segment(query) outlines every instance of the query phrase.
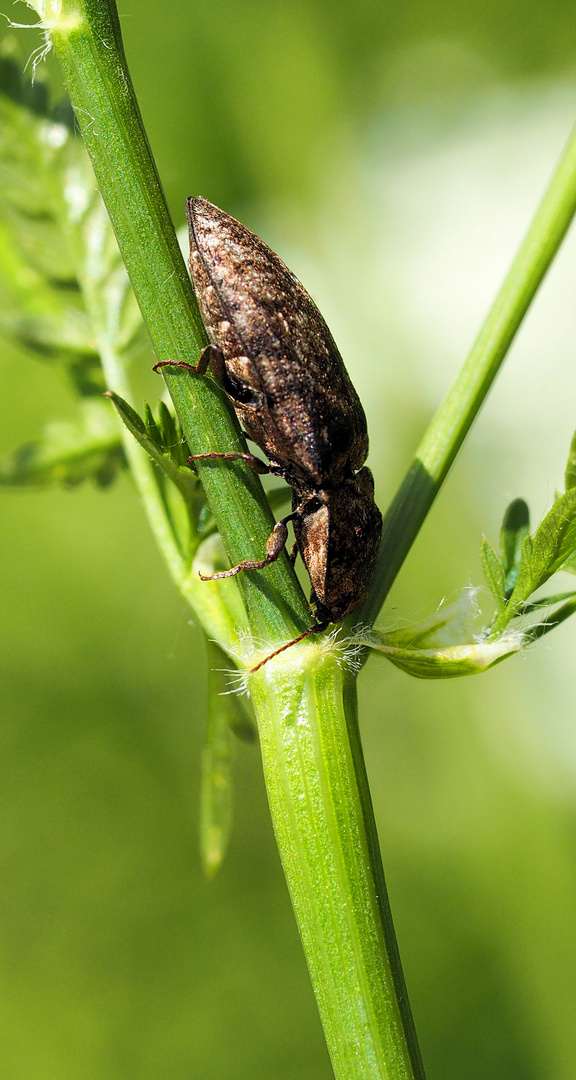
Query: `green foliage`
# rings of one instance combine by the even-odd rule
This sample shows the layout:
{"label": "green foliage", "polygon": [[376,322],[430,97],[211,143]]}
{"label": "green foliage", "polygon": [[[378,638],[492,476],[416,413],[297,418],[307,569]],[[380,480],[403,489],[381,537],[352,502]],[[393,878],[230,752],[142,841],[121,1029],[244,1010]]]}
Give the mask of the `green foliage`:
{"label": "green foliage", "polygon": [[105,405],[96,399],[88,398],[79,403],[79,418],[74,421],[54,421],[47,424],[40,438],[22,446],[0,461],[0,486],[41,486],[57,483],[76,485],[89,478],[98,486],[104,487],[113,481],[119,469],[125,467],[125,457],[118,435],[117,426]]}
{"label": "green foliage", "polygon": [[[126,385],[125,370],[144,342],[143,323],[82,141],[77,135],[68,101],[54,101],[48,82],[32,84],[22,72],[22,58],[13,39],[7,39],[0,60],[0,331],[39,359],[61,369],[75,393],[78,415],[71,421],[49,420],[40,438],[13,451],[0,462],[0,484],[14,486],[77,484],[88,478],[100,487],[110,483],[129,460],[157,537],[181,590],[218,638],[227,642],[240,619],[241,606],[235,581],[214,588],[198,581],[198,567],[208,572],[228,565],[196,470],[188,465],[190,451],[178,421],[163,400],[155,414],[146,402],[142,418],[115,388]],[[205,742],[201,805],[201,852],[206,871],[212,877],[219,867],[227,847],[231,821],[230,730],[247,740],[254,739],[254,721],[236,697],[220,697],[222,674],[213,674]],[[270,491],[270,504],[277,509],[290,495],[284,486]],[[127,443],[111,408],[101,397],[107,384],[115,387],[105,391],[127,431]],[[143,466],[130,444],[132,438],[145,452],[150,463]]]}
{"label": "green foliage", "polygon": [[[76,397],[77,417],[71,420],[49,420],[39,438],[12,451],[0,463],[0,486],[75,485],[88,478],[101,487],[111,483],[130,458],[136,477],[146,477],[129,446],[124,447],[118,420],[102,395],[109,378],[118,379],[144,343],[143,324],[82,140],[78,137],[68,101],[53,102],[50,85],[22,75],[23,58],[12,38],[4,40],[0,57],[0,331],[36,357],[62,369]],[[190,581],[191,562],[201,542],[214,534],[216,528],[196,472],[187,465],[190,452],[179,425],[166,404],[160,401],[156,417],[146,402],[143,420],[119,393],[106,391],[129,434],[145,451],[153,464],[147,489],[152,519],[168,553],[173,544],[182,563],[172,560],[182,592],[189,600],[197,579],[195,570]],[[254,737],[254,726],[237,700],[212,695],[204,752],[206,760],[202,792],[202,851],[207,872],[214,875],[225,853],[231,818],[230,776],[223,782],[228,723],[244,738]],[[223,618],[227,600],[235,599],[235,584],[211,598],[213,622]],[[203,585],[208,602],[211,592]]]}
{"label": "green foliage", "polygon": [[[442,608],[431,618],[398,631],[370,635],[366,643],[401,669],[418,678],[453,678],[482,672],[514,654],[531,641],[537,640],[574,613],[576,592],[568,592],[541,597],[533,596],[558,570],[576,572],[576,488],[568,483],[573,477],[575,443],[573,439],[566,473],[568,490],[558,498],[533,535],[529,534],[529,508],[523,499],[515,499],[506,509],[500,532],[500,557],[484,535],[481,541],[480,556],[483,573],[496,607],[496,616],[486,625],[478,625],[474,590],[464,591],[456,603]],[[530,625],[525,619],[528,615],[553,608],[553,613]],[[521,617],[523,622],[515,627],[509,625]]]}
{"label": "green foliage", "polygon": [[[112,391],[107,391],[105,395],[111,400],[126,428],[148,455],[156,467],[154,474],[164,506],[165,513],[182,556],[189,565],[200,543],[215,532],[216,526],[208,506],[196,471],[187,464],[190,452],[178,421],[173,416],[164,402],[159,402],[157,419],[155,418],[149,404],[145,402],[144,419],[119,395]],[[174,489],[179,493],[175,500],[172,496]]]}
{"label": "green foliage", "polygon": [[567,491],[576,485],[576,433],[574,434],[571,445],[565,472],[565,486]]}
{"label": "green foliage", "polygon": [[50,84],[22,75],[22,58],[17,44],[10,38],[3,42],[0,57],[0,329],[4,336],[64,372],[79,400],[77,420],[48,422],[40,439],[16,450],[0,464],[0,483],[11,484],[77,483],[90,476],[98,484],[108,484],[125,464],[119,432],[97,399],[106,386],[101,361],[103,345],[122,354],[126,360],[142,344],[142,322],[81,140],[75,134],[71,107],[66,100],[53,102]]}
{"label": "green foliage", "polygon": [[574,451],[575,443],[573,439],[566,469],[566,492],[558,496],[550,510],[533,534],[529,534],[529,510],[524,500],[516,499],[510,504],[505,513],[500,532],[500,559],[484,536],[481,545],[481,561],[484,575],[496,604],[497,614],[491,625],[485,628],[483,634],[491,644],[501,640],[511,622],[518,618],[560,604],[564,605],[535,626],[523,626],[524,641],[537,639],[572,613],[574,592],[570,592],[534,598],[534,594],[559,570],[576,571],[576,488],[574,484]]}
{"label": "green foliage", "polygon": [[[507,512],[502,529],[502,535],[513,538],[507,546],[503,544],[503,572],[509,582],[505,606],[500,611],[490,632],[490,639],[494,641],[514,618],[548,605],[552,605],[557,601],[554,597],[538,598],[537,602],[531,601],[532,595],[550,579],[558,570],[570,568],[570,560],[574,558],[576,551],[576,488],[572,488],[557,498],[552,508],[532,535],[527,532],[528,514],[524,505],[518,514],[513,503]],[[510,524],[516,514],[517,528],[513,529]]]}
{"label": "green foliage", "polygon": [[158,423],[155,419],[147,402],[145,406],[145,419],[143,420],[133,408],[117,394],[107,390],[106,395],[113,403],[126,427],[155,463],[176,486],[185,499],[195,499],[198,495],[198,480],[196,474],[186,464],[189,453],[185,440],[174,419],[163,402],[160,403]]}
{"label": "green foliage", "polygon": [[493,597],[497,605],[499,611],[504,610],[506,601],[505,598],[505,575],[503,567],[494,549],[483,535],[481,543],[481,562],[483,571]]}
{"label": "green foliage", "polygon": [[204,872],[208,878],[213,878],[220,868],[229,844],[232,822],[232,769],[233,744],[232,733],[245,742],[253,742],[256,737],[255,721],[247,699],[234,694],[231,690],[226,656],[214,642],[207,641],[209,667],[208,706],[202,754],[200,812],[200,850]]}
{"label": "green foliage", "polygon": [[449,646],[438,649],[403,649],[392,646],[386,641],[372,644],[372,648],[406,673],[421,679],[449,679],[482,673],[520,650],[522,642],[518,637],[514,639],[501,639],[496,643],[483,642]]}
{"label": "green foliage", "polygon": [[524,538],[528,534],[530,522],[528,506],[523,499],[518,498],[513,501],[506,510],[503,520],[500,533],[500,545],[504,578],[506,601],[510,596],[516,583]]}
{"label": "green foliage", "polygon": [[[377,626],[365,641],[374,651],[408,674],[421,679],[451,679],[483,672],[518,652],[524,642],[520,634],[503,635],[495,642],[489,642],[484,629],[478,623],[477,589],[468,588],[461,591],[454,603],[442,605],[429,619],[389,632],[379,631]],[[497,576],[491,553],[485,556],[489,571]],[[483,551],[493,551],[483,538]]]}

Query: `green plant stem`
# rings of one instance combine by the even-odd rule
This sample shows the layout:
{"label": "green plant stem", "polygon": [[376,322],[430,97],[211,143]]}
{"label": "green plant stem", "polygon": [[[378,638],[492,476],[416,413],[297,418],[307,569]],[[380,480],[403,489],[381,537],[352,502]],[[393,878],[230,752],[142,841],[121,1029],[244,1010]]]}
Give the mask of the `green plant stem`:
{"label": "green plant stem", "polygon": [[576,211],[576,129],[572,134],[524,240],[483,326],[457,379],[429,426],[404,479],[386,513],[378,564],[368,599],[355,615],[355,620],[371,625],[378,613],[488,393],[519,327],[568,229]]}
{"label": "green plant stem", "polygon": [[[46,0],[44,18],[68,84],[70,96],[130,278],[158,359],[178,359],[194,364],[207,339],[170,218],[128,74],[115,4],[106,0]],[[242,460],[216,468],[209,462],[198,462],[201,479],[231,563],[263,553],[274,521],[260,484]],[[239,579],[253,631],[274,645],[305,629],[310,621],[307,604],[285,554],[258,577],[246,573]],[[226,399],[211,379],[186,376],[186,417],[180,417],[192,453],[245,451],[237,421]],[[181,374],[168,369],[165,380],[179,410],[183,401]]]}
{"label": "green plant stem", "polygon": [[[333,656],[326,660],[321,646],[309,641],[271,662],[252,679],[273,820],[338,1080],[422,1080],[423,1076],[386,896],[375,828],[358,736],[351,676],[344,676]],[[113,0],[48,0],[45,15],[116,235],[158,356],[194,362],[204,341],[191,288],[181,260],[126,69]],[[239,463],[224,467],[201,463],[201,477],[231,560],[238,560],[263,548],[272,523],[267,505],[252,473]],[[169,368],[165,377],[190,446],[194,453],[242,449],[234,416],[214,381]],[[268,634],[269,641],[284,640],[309,623],[307,607],[286,560],[281,560],[264,574],[242,575],[253,632]]]}
{"label": "green plant stem", "polygon": [[259,723],[261,749],[274,828],[336,1077],[340,1080],[424,1080],[424,1073],[409,1007],[379,855],[368,785],[357,726],[355,679],[320,644],[301,651],[296,647],[266,665],[250,681],[252,700]]}
{"label": "green plant stem", "polygon": [[[237,648],[237,635],[230,605],[223,604],[216,590],[202,582],[194,568],[190,570],[175,540],[154,471],[155,467],[149,456],[122,425],[121,435],[130,470],[142,502],[150,528],[174,583],[182,595],[191,605],[198,616],[206,633],[217,639],[230,655]],[[92,290],[84,285],[84,292],[93,322],[97,329],[97,344],[107,385],[127,400],[130,396],[130,388],[122,363],[107,333],[100,315],[97,290]]]}

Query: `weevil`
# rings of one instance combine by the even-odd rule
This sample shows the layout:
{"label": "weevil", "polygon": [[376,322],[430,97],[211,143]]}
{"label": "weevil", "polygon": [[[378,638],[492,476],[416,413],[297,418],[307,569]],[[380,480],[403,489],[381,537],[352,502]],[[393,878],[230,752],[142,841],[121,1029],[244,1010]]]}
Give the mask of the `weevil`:
{"label": "weevil", "polygon": [[241,223],[203,198],[189,198],[186,205],[190,237],[190,272],[210,342],[193,370],[204,374],[209,367],[230,398],[246,434],[267,456],[268,464],[250,454],[206,454],[193,457],[244,458],[259,472],[270,472],[283,478],[292,489],[292,511],[275,525],[262,560],[249,560],[210,577],[223,578],[243,571],[260,569],[277,559],[287,541],[289,520],[293,523],[296,550],[303,559],[312,584],[310,603],[317,623],[305,633],[314,633],[344,618],[365,598],[375,565],[382,529],[382,517],[375,503],[372,473],[364,464],[369,449],[365,413],[328,327],[308,292],[274,252]]}

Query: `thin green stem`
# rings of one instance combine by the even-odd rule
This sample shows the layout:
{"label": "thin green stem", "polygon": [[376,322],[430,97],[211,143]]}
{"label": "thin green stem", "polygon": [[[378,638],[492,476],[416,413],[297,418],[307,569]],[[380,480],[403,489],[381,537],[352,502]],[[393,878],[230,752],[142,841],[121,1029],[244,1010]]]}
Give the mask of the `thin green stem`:
{"label": "thin green stem", "polygon": [[576,211],[576,130],[570,139],[522,244],[498,295],[457,379],[429,426],[406,475],[386,513],[378,565],[368,600],[356,614],[356,619],[370,625],[376,617],[488,393],[518,329],[568,229]]}
{"label": "thin green stem", "polygon": [[[75,111],[128,272],[158,358],[182,359],[193,365],[207,339],[170,218],[142,122],[125,61],[116,9],[112,0],[47,0],[43,16],[64,72]],[[202,483],[232,564],[263,553],[274,521],[261,486],[241,459],[215,469],[210,462],[198,462]],[[167,369],[166,380],[192,453],[245,451],[235,414],[213,380]],[[286,555],[258,575],[242,574],[239,580],[253,631],[274,645],[305,629],[311,620],[306,603]]]}

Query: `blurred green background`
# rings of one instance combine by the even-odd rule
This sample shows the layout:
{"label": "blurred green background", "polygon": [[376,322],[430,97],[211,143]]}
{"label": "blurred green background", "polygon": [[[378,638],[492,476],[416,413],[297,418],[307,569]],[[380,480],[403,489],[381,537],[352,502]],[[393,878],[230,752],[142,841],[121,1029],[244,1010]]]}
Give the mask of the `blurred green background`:
{"label": "blurred green background", "polygon": [[[131,484],[125,477],[109,491],[2,492],[0,500],[2,577],[0,855],[0,1080],[329,1080],[331,1073],[271,832],[257,750],[237,743],[236,825],[229,857],[215,883],[203,880],[197,850],[199,762],[206,684],[203,645],[154,548]],[[427,420],[451,381],[487,309],[576,116],[576,33],[569,3],[415,0],[399,5],[371,0],[269,0],[265,3],[120,0],[127,56],[174,218],[180,226],[187,194],[204,194],[262,234],[309,286],[329,321],[367,410],[379,502],[388,503]],[[443,684],[418,682],[373,658],[361,677],[362,729],[399,941],[429,1080],[573,1080],[576,1043],[576,626],[569,622],[531,651],[478,678]],[[576,419],[575,237],[570,235],[510,355],[509,361],[396,586],[386,614],[390,623],[424,617],[461,587],[481,580],[478,551],[482,530],[494,541],[507,501],[522,494],[538,520],[559,486]],[[73,413],[67,389],[53,369],[5,347],[1,367],[1,451],[34,436],[45,418]],[[141,372],[141,393],[158,393],[152,375]],[[5,13],[20,20],[24,8],[4,5]]]}

